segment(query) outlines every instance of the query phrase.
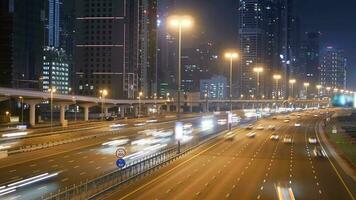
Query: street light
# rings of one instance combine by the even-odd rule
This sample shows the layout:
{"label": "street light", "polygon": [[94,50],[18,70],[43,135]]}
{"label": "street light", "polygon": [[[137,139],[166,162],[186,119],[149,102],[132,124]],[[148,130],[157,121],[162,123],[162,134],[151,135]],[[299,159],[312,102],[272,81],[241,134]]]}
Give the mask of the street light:
{"label": "street light", "polygon": [[306,94],[306,99],[308,99],[308,88],[310,85],[310,83],[306,82],[305,81],[304,85],[306,92],[305,96]]}
{"label": "street light", "polygon": [[291,85],[291,95],[293,99],[294,97],[294,84],[296,83],[296,79],[290,79],[289,82]]}
{"label": "street light", "polygon": [[256,97],[257,101],[259,96],[260,96],[259,92],[260,88],[260,84],[259,77],[260,73],[262,73],[264,69],[261,67],[254,67],[253,70],[257,75],[257,82],[256,93]]}
{"label": "street light", "polygon": [[109,92],[105,89],[98,91],[100,92],[101,106],[101,111],[102,121],[104,118],[104,105],[105,97],[106,97],[108,93]]}
{"label": "street light", "polygon": [[[229,93],[230,109],[230,115],[232,115],[232,72],[233,64],[233,60],[238,59],[239,55],[237,52],[232,52],[232,51],[230,52],[226,52],[225,54],[225,58],[229,60],[230,62],[230,80]],[[229,124],[229,130],[230,132],[232,128],[232,124],[231,122],[227,123]]]}
{"label": "street light", "polygon": [[139,104],[139,110],[138,117],[142,116],[141,115],[141,97],[143,96],[143,92],[139,92],[139,98],[138,96]]}
{"label": "street light", "polygon": [[338,91],[338,88],[334,88],[333,91],[335,93],[339,92]]}
{"label": "street light", "polygon": [[178,29],[178,92],[177,90],[178,96],[178,102],[177,100],[178,108],[178,119],[180,119],[180,113],[181,109],[180,105],[181,81],[181,63],[182,55],[181,57],[182,51],[182,30],[185,29],[191,28],[193,25],[193,19],[189,16],[186,15],[180,16],[175,15],[168,18],[168,21],[171,28]]}
{"label": "street light", "polygon": [[50,101],[51,106],[50,104],[51,116],[51,123],[50,128],[51,126],[51,131],[52,133],[53,125],[53,98],[55,91],[56,93],[56,88],[54,87],[50,88],[47,90],[51,93],[50,94],[51,103]]}
{"label": "street light", "polygon": [[277,93],[276,97],[278,101],[279,98],[279,92],[278,83],[281,78],[281,75],[277,74],[276,74],[272,76],[274,77],[273,78],[276,82],[276,95]]}
{"label": "street light", "polygon": [[21,124],[24,125],[24,104],[23,100],[24,100],[22,96],[19,97],[21,104]]}
{"label": "street light", "polygon": [[206,112],[209,112],[208,99],[208,95],[206,92],[204,95],[206,102]]}
{"label": "street light", "polygon": [[329,97],[330,95],[331,87],[326,87],[327,93]]}
{"label": "street light", "polygon": [[318,91],[317,96],[319,100],[320,97],[320,89],[323,87],[320,85],[316,85],[317,91]]}

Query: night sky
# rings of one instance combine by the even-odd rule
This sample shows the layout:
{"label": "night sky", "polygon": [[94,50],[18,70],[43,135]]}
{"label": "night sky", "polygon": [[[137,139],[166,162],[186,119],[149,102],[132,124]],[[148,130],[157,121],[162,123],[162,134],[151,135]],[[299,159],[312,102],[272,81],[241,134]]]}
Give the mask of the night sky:
{"label": "night sky", "polygon": [[[301,19],[301,23],[302,33],[306,31],[319,31],[322,33],[321,40],[321,47],[332,46],[345,50],[348,61],[347,87],[356,90],[356,4],[356,0],[296,0],[297,4],[297,10]],[[196,24],[200,30],[204,30],[209,38],[219,44],[221,49],[235,47],[237,47],[237,8],[238,0],[177,0],[178,7],[190,13],[196,13],[193,15],[197,20]]]}

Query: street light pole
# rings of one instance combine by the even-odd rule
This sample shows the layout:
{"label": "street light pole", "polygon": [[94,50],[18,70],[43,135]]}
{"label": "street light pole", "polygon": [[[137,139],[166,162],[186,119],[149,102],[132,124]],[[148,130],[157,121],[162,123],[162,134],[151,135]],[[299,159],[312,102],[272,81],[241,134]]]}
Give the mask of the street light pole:
{"label": "street light pole", "polygon": [[50,94],[50,98],[51,102],[50,101],[51,106],[50,104],[51,116],[51,121],[50,125],[51,129],[51,133],[53,130],[53,98],[55,91],[56,93],[56,89],[57,88],[53,87],[49,89]]}
{"label": "street light pole", "polygon": [[[192,26],[193,22],[192,18],[189,16],[171,16],[168,20],[171,26],[175,28],[178,28],[178,73],[178,88],[177,95],[178,93],[177,104],[177,116],[179,121],[181,117],[181,106],[180,102],[181,96],[181,63],[182,55],[181,57],[182,51],[182,29],[185,28],[189,28]],[[178,152],[180,152],[180,137],[176,138],[178,141]]]}
{"label": "street light pole", "polygon": [[304,85],[306,91],[306,95],[305,93],[306,96],[306,99],[308,99],[308,88],[310,84],[307,82],[305,82]]}
{"label": "street light pole", "polygon": [[[234,52],[226,52],[225,54],[225,58],[229,59],[230,63],[230,76],[229,91],[229,95],[230,111],[230,115],[229,120],[231,120],[231,116],[233,111],[232,104],[232,80],[233,64],[233,60],[238,58],[239,57],[238,53]],[[230,132],[232,129],[232,121],[228,122],[228,128]]]}
{"label": "street light pole", "polygon": [[18,97],[20,98],[21,104],[21,124],[24,125],[24,114],[23,116],[24,112],[24,108],[23,97],[22,96]]}
{"label": "street light pole", "polygon": [[138,117],[142,116],[141,115],[141,96],[144,94],[141,92],[139,92],[139,98],[138,96],[139,102],[139,108]]}
{"label": "street light pole", "polygon": [[294,84],[296,83],[296,79],[290,79],[289,82],[291,85],[291,97],[294,98]]}

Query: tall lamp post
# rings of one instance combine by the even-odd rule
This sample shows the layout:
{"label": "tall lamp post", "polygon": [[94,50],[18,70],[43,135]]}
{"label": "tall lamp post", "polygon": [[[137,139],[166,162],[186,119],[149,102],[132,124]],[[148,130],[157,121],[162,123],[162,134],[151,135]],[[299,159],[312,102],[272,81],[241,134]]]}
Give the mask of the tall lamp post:
{"label": "tall lamp post", "polygon": [[178,119],[180,119],[181,106],[180,101],[181,95],[181,63],[182,55],[181,57],[182,51],[182,30],[185,29],[189,28],[193,25],[193,21],[191,17],[189,16],[184,15],[182,16],[173,16],[169,17],[168,21],[170,26],[175,29],[178,29],[178,85],[177,92],[178,96],[177,103]]}
{"label": "tall lamp post", "polygon": [[[238,53],[234,52],[226,52],[225,54],[225,58],[229,60],[230,62],[230,73],[229,94],[230,110],[230,114],[231,116],[232,114],[232,74],[233,64],[233,60],[238,59],[239,55]],[[228,124],[229,124],[229,131],[231,131],[232,127],[231,117],[230,115],[229,119],[230,120]]]}
{"label": "tall lamp post", "polygon": [[103,121],[104,118],[104,107],[105,97],[106,97],[108,93],[109,92],[105,89],[98,91],[100,92],[101,104],[101,117]]}
{"label": "tall lamp post", "polygon": [[24,125],[24,101],[23,103],[24,100],[22,96],[19,97],[21,104],[21,124]]}
{"label": "tall lamp post", "polygon": [[320,99],[320,91],[322,87],[321,85],[316,85],[317,91],[317,98]]}
{"label": "tall lamp post", "polygon": [[305,94],[307,100],[308,98],[308,88],[310,84],[311,83],[305,82],[304,85],[306,93],[305,91]]}
{"label": "tall lamp post", "polygon": [[296,79],[291,79],[290,78],[289,83],[291,86],[291,98],[294,98],[294,84],[296,83]]}
{"label": "tall lamp post", "polygon": [[139,98],[138,96],[139,104],[139,108],[138,117],[142,116],[141,115],[141,97],[143,96],[143,92],[139,92]]}
{"label": "tall lamp post", "polygon": [[259,79],[260,73],[264,72],[263,71],[263,68],[261,67],[254,67],[253,70],[256,74],[257,75],[257,79],[256,79],[257,81],[256,94],[256,98],[258,101],[260,94],[260,83]]}
{"label": "tall lamp post", "polygon": [[273,78],[276,82],[276,89],[275,93],[276,105],[276,111],[277,113],[277,109],[278,105],[277,107],[277,102],[279,99],[279,89],[278,85],[280,78],[281,80],[281,75],[279,74],[275,74],[274,73]]}
{"label": "tall lamp post", "polygon": [[51,124],[50,122],[51,131],[52,133],[53,127],[53,101],[54,93],[56,92],[56,88],[54,87],[51,88],[47,90],[50,92],[50,97],[51,103],[50,101],[51,106],[50,104],[51,116]]}
{"label": "tall lamp post", "polygon": [[275,94],[277,101],[279,98],[279,89],[278,85],[280,78],[281,80],[281,75],[277,74],[273,75],[273,78],[276,82],[276,94]]}

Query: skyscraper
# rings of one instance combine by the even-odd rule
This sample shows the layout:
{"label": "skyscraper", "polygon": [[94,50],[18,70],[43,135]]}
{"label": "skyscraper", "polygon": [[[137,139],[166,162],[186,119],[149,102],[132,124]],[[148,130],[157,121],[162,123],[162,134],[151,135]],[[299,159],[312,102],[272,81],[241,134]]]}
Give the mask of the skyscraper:
{"label": "skyscraper", "polygon": [[158,0],[157,11],[157,17],[158,15],[157,24],[157,67],[158,71],[157,71],[159,78],[158,82],[159,94],[157,95],[165,97],[167,93],[172,93],[172,90],[176,90],[177,83],[175,77],[177,69],[177,63],[178,57],[176,51],[177,47],[176,43],[176,39],[168,30],[167,23],[167,19],[172,13],[175,7],[175,0]]}
{"label": "skyscraper", "polygon": [[346,89],[346,73],[347,61],[344,55],[343,51],[330,46],[324,48],[321,54],[320,76],[320,82],[322,86],[327,87],[342,89]]}
{"label": "skyscraper", "polygon": [[100,89],[107,89],[109,92],[108,96],[111,98],[127,98],[124,92],[124,86],[126,73],[125,68],[125,22],[126,12],[125,1],[117,1],[113,0],[101,1],[96,1],[76,0],[76,26],[75,66],[74,66],[76,86],[76,94],[93,96],[97,96]]}
{"label": "skyscraper", "polygon": [[42,59],[43,37],[44,37],[43,33],[44,21],[41,14],[43,13],[44,5],[43,0],[4,0],[0,2],[0,50],[1,79],[0,82],[3,86],[19,88],[26,88],[39,89],[40,85],[40,79]]}
{"label": "skyscraper", "polygon": [[47,38],[46,45],[49,46],[55,47],[59,47],[60,43],[59,38],[60,40],[60,4],[61,4],[60,0],[47,0],[47,6],[46,4],[47,9],[47,13],[46,11],[47,17]]}
{"label": "skyscraper", "polygon": [[298,67],[297,63],[299,54],[299,20],[295,8],[294,1],[290,0],[241,0],[239,8],[239,38],[241,54],[241,63],[239,88],[240,94],[247,98],[256,97],[257,87],[256,75],[252,69],[257,66],[263,66],[264,70],[260,80],[260,94],[270,98],[273,93],[276,93],[277,89],[273,82],[267,81],[275,73],[282,74],[282,79],[278,88],[282,97],[288,97],[288,81],[290,74],[294,74]]}
{"label": "skyscraper", "polygon": [[[312,85],[314,86],[318,84],[319,84],[320,78],[319,73],[320,75],[320,59],[319,55],[320,49],[320,33],[318,32],[308,32],[305,34],[305,38],[301,45],[300,54],[300,68],[302,72],[301,73],[302,75],[301,80],[308,82]],[[315,93],[316,92],[315,87],[311,87],[308,91],[309,95],[311,95]]]}
{"label": "skyscraper", "polygon": [[[238,86],[240,94],[248,98],[254,94],[256,89],[256,83],[255,76],[253,73],[253,67],[264,62],[265,54],[265,38],[266,34],[265,29],[264,13],[263,11],[265,6],[261,0],[241,0],[239,6],[239,38],[241,55],[240,66],[240,80]],[[234,96],[238,96],[235,92]],[[236,89],[236,83],[235,86]]]}

